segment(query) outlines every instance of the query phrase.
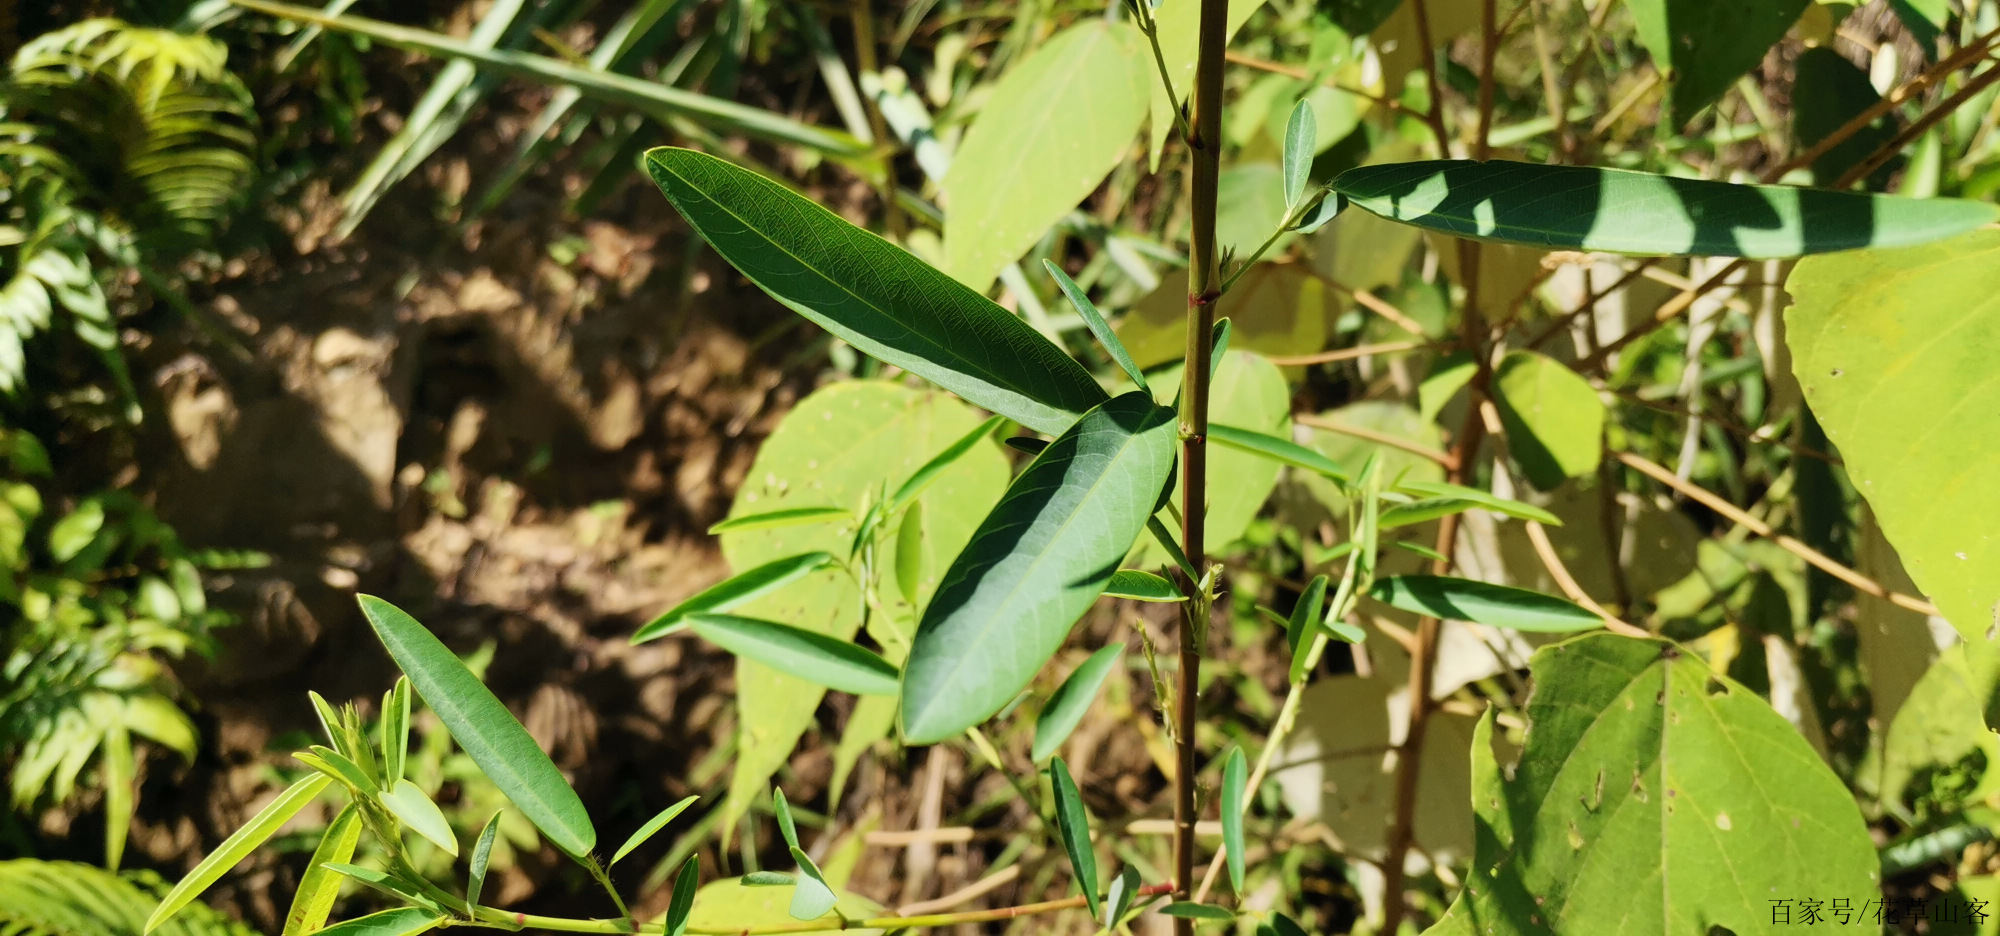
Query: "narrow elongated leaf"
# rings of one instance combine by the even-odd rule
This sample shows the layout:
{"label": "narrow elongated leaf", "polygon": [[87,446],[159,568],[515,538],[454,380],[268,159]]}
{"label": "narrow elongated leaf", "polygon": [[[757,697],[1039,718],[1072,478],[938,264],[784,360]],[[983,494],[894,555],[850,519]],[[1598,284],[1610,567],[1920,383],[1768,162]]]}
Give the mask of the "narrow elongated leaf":
{"label": "narrow elongated leaf", "polygon": [[1209,437],[1211,441],[1294,467],[1314,472],[1341,482],[1350,480],[1350,474],[1337,463],[1318,452],[1289,440],[1226,425],[1211,423]]}
{"label": "narrow elongated leaf", "polygon": [[[337,710],[316,691],[309,690],[308,695],[329,742],[336,749],[342,749],[346,741],[340,728],[342,723]],[[354,753],[344,749],[343,753],[351,754]]]}
{"label": "narrow elongated leaf", "polygon": [[407,754],[411,713],[411,689],[406,677],[400,677],[386,696],[381,724],[382,745],[385,760],[384,769],[385,783],[393,784],[402,779]]}
{"label": "narrow elongated leaf", "polygon": [[1239,747],[1232,750],[1225,762],[1221,800],[1221,818],[1227,867],[1231,878],[1232,889],[1240,895],[1243,891],[1243,879],[1245,874],[1244,798],[1247,779],[1247,764],[1243,750]]}
{"label": "narrow elongated leaf", "polygon": [[852,516],[849,510],[836,507],[803,507],[752,514],[726,519],[711,526],[707,531],[710,535],[730,532],[769,529],[828,522]]}
{"label": "narrow elongated leaf", "polygon": [[664,920],[663,936],[684,936],[688,928],[688,922],[699,886],[699,855],[691,855],[676,876],[673,893]]}
{"label": "narrow elongated leaf", "polygon": [[390,896],[429,910],[435,911],[440,909],[434,900],[403,878],[380,870],[343,863],[328,863],[325,867]]}
{"label": "narrow elongated leaf", "polygon": [[373,596],[361,595],[358,603],[385,648],[459,745],[506,796],[555,845],[571,856],[587,856],[596,843],[595,831],[579,798],[541,748],[499,700],[427,628],[393,605]]}
{"label": "narrow elongated leaf", "polygon": [[1405,611],[1451,620],[1468,621],[1495,627],[1538,632],[1570,632],[1600,627],[1603,621],[1596,614],[1568,601],[1521,588],[1446,576],[1408,575],[1380,579],[1370,588],[1370,597]]}
{"label": "narrow elongated leaf", "polygon": [[789,808],[788,800],[781,788],[773,787],[773,812],[779,826],[781,834],[788,847],[795,849],[800,846],[794,819]]}
{"label": "narrow elongated leaf", "polygon": [[888,501],[886,510],[892,512],[912,503],[939,474],[962,458],[978,444],[992,434],[1006,419],[1001,416],[994,416],[963,436],[922,466],[905,481]]}
{"label": "narrow elongated leaf", "polygon": [[1353,204],[1386,218],[1461,237],[1560,249],[1643,255],[1692,255],[1780,258],[1861,248],[1907,246],[1955,236],[1993,222],[2000,214],[1995,205],[1957,199],[1912,199],[1780,186],[1748,185],[1677,178],[1623,170],[1492,161],[1483,163],[1457,160],[1383,164],[1348,170],[1333,185]]}
{"label": "narrow elongated leaf", "polygon": [[1317,120],[1311,106],[1302,99],[1293,109],[1288,121],[1284,138],[1283,163],[1285,203],[1288,211],[1295,209],[1303,199],[1315,150]]}
{"label": "narrow elongated leaf", "polygon": [[1299,683],[1304,680],[1307,660],[1312,642],[1310,638],[1321,619],[1330,578],[1322,573],[1310,581],[1295,606],[1290,618],[1286,620],[1287,639],[1292,661],[1288,676],[1291,683]]}
{"label": "narrow elongated leaf", "polygon": [[1055,280],[1066,298],[1083,319],[1095,338],[1113,360],[1134,384],[1143,391],[1151,393],[1142,371],[1104,317],[1080,287],[1051,260],[1043,259],[1043,266]]}
{"label": "narrow elongated leaf", "polygon": [[1414,480],[1404,480],[1396,484],[1397,491],[1429,498],[1450,499],[1467,501],[1481,508],[1520,519],[1532,520],[1548,526],[1562,526],[1562,521],[1558,516],[1542,508],[1515,500],[1499,497],[1481,489],[1441,482]]}
{"label": "narrow elongated leaf", "polygon": [[477,839],[469,861],[468,884],[465,898],[468,905],[478,907],[490,864],[491,854],[499,828],[500,813],[496,812],[485,825]]}
{"label": "narrow elongated leaf", "polygon": [[1126,915],[1141,885],[1141,879],[1136,868],[1128,864],[1122,868],[1118,877],[1113,880],[1108,892],[1108,900],[1103,921],[1104,928],[1113,931]]}
{"label": "narrow elongated leaf", "polygon": [[1034,738],[1030,758],[1038,763],[1054,754],[1080,723],[1109,673],[1115,669],[1125,648],[1120,644],[1100,649],[1076,668],[1050,698],[1037,718]]}
{"label": "narrow elongated leaf", "polygon": [[1589,382],[1561,362],[1527,350],[1509,353],[1496,369],[1493,382],[1494,397],[1507,433],[1508,448],[1530,481],[1541,490],[1552,490],[1566,479],[1595,473],[1601,457],[1605,409]]}
{"label": "narrow elongated leaf", "polygon": [[688,627],[690,617],[696,614],[726,612],[785,587],[833,563],[833,556],[825,552],[810,552],[765,563],[708,588],[663,613],[636,632],[632,638],[634,644],[646,642]]}
{"label": "narrow elongated leaf", "polygon": [[824,878],[820,870],[809,856],[799,846],[793,845],[790,851],[800,870],[789,911],[796,920],[814,920],[833,910],[838,901],[838,896]]}
{"label": "narrow elongated leaf", "polygon": [[332,780],[324,775],[313,775],[295,782],[255,816],[230,836],[172,888],[146,922],[144,931],[149,933],[192,901],[224,874],[261,845],[319,794]]}
{"label": "narrow elongated leaf", "polygon": [[288,912],[282,936],[305,936],[324,927],[339,891],[342,875],[325,867],[329,863],[339,864],[351,861],[363,826],[358,804],[350,802],[325,829],[305,872],[301,877]]}
{"label": "narrow elongated leaf", "polygon": [[[1157,169],[1161,152],[1168,135],[1177,133],[1176,104],[1187,104],[1192,98],[1201,23],[1202,4],[1163,2],[1153,6],[1152,14],[1157,24],[1157,39],[1161,58],[1170,88],[1155,74],[1147,75],[1150,88],[1150,128],[1149,157],[1153,168]],[[1254,13],[1264,6],[1265,0],[1228,0],[1224,45]]]}
{"label": "narrow elongated leaf", "polygon": [[341,922],[317,931],[317,936],[417,936],[434,928],[446,918],[444,913],[421,907],[403,907],[383,911]]}
{"label": "narrow elongated leaf", "polygon": [[1147,602],[1172,603],[1188,600],[1172,582],[1160,576],[1137,570],[1120,570],[1113,575],[1104,592],[1105,597],[1122,598]]}
{"label": "narrow elongated leaf", "polygon": [[828,210],[770,180],[716,158],[688,150],[661,148],[647,152],[647,169],[671,203],[718,253],[778,301],[872,356],[916,374],[980,406],[1045,433],[1057,434],[1106,397],[1103,390],[1078,363],[1022,320],[896,246],[841,219]]}
{"label": "narrow elongated leaf", "polygon": [[323,746],[314,746],[314,750],[306,752],[294,752],[293,758],[325,776],[339,781],[353,789],[358,795],[367,795],[373,792],[371,787],[357,786],[355,781],[364,779],[353,772],[353,764],[335,754],[334,758],[345,767],[346,771],[323,758],[319,752],[331,752]]}
{"label": "narrow elongated leaf", "polygon": [[1093,919],[1099,915],[1096,862],[1089,827],[1089,817],[1074,781],[1061,757],[1051,759],[1050,774],[1054,794],[1057,834],[1071,864],[1074,884],[1081,890]]}
{"label": "narrow elongated leaf", "polygon": [[792,886],[796,884],[797,876],[778,872],[759,871],[747,873],[738,879],[740,885],[746,887],[761,887]]}
{"label": "narrow elongated leaf", "polygon": [[1096,600],[1146,524],[1174,457],[1176,416],[1172,410],[1156,405],[1145,393],[1133,392],[1098,406],[1063,433],[1020,474],[953,563],[922,617],[905,672],[902,700],[904,734],[912,744],[936,743],[986,719],[1012,700],[1057,649],[1077,619]]}
{"label": "narrow elongated leaf", "polygon": [[1188,901],[1170,903],[1159,911],[1166,916],[1189,919],[1219,921],[1230,921],[1235,919],[1235,915],[1225,908]]}
{"label": "narrow elongated leaf", "polygon": [[895,666],[864,647],[817,632],[780,623],[730,615],[699,613],[688,618],[696,634],[739,656],[764,664],[792,676],[842,691],[864,695],[895,695],[899,690],[899,673]]}
{"label": "narrow elongated leaf", "polygon": [[460,853],[457,840],[443,813],[421,789],[407,779],[396,780],[392,789],[379,795],[378,801],[406,826],[454,857]]}
{"label": "narrow elongated leaf", "polygon": [[1781,39],[1813,0],[1732,0],[1720,3],[1704,0],[1631,0],[1630,5],[1639,38],[1653,56],[1656,69],[1670,80],[1673,125],[1685,124],[1701,109],[1721,97],[1737,80],[1763,60],[1769,48]]}
{"label": "narrow elongated leaf", "polygon": [[1457,513],[1480,506],[1477,501],[1448,497],[1434,497],[1396,505],[1382,512],[1379,521],[1379,528],[1385,530],[1422,523]]}
{"label": "narrow elongated leaf", "polygon": [[924,552],[923,515],[922,502],[914,502],[906,510],[896,538],[895,568],[897,589],[906,604],[913,608],[919,607],[919,589],[922,582]]}
{"label": "narrow elongated leaf", "polygon": [[337,773],[338,777],[359,793],[366,795],[376,793],[379,787],[363,768],[339,753],[323,746],[313,746],[309,749],[321,762]]}

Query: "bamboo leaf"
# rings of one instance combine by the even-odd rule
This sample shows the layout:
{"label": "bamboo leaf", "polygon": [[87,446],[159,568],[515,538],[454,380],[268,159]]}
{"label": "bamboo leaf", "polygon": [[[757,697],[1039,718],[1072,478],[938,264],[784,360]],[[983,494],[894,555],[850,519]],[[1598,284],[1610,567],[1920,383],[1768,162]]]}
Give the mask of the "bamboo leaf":
{"label": "bamboo leaf", "polygon": [[630,641],[636,645],[686,629],[693,614],[726,612],[778,590],[835,563],[830,553],[815,551],[775,560],[741,573],[708,588],[663,613],[635,632]]}
{"label": "bamboo leaf", "polygon": [[1369,591],[1371,597],[1402,610],[1443,619],[1467,621],[1495,627],[1534,632],[1568,632],[1598,628],[1603,622],[1596,614],[1568,601],[1525,589],[1453,577],[1425,575],[1408,575],[1378,579]]}
{"label": "bamboo leaf", "polygon": [[501,812],[496,812],[484,826],[476,842],[470,857],[466,901],[469,906],[478,906],[490,865],[491,853],[497,837]]}
{"label": "bamboo leaf", "polygon": [[379,795],[377,800],[406,826],[454,857],[460,853],[456,837],[442,812],[423,790],[407,779],[398,779],[392,789]]}
{"label": "bamboo leaf", "polygon": [[647,170],[672,204],[719,254],[780,302],[872,356],[921,376],[977,405],[1045,433],[1057,434],[1106,397],[1102,389],[1079,364],[1022,320],[892,244],[854,226],[820,206],[763,177],[710,156],[683,149],[659,148],[647,153]]}
{"label": "bamboo leaf", "polygon": [[729,532],[771,529],[828,522],[850,517],[852,513],[844,508],[832,507],[801,507],[733,517],[714,524],[706,531],[712,535]]}
{"label": "bamboo leaf", "polygon": [[288,912],[282,936],[303,936],[321,929],[325,925],[340,888],[341,875],[324,866],[330,863],[339,864],[351,861],[363,827],[359,804],[350,801],[325,829],[304,873],[301,877]]}
{"label": "bamboo leaf", "polygon": [[1332,185],[1353,204],[1383,217],[1456,236],[1557,249],[1660,256],[1685,255],[1780,258],[1868,247],[1900,247],[1947,238],[1992,223],[2000,214],[1995,205],[1957,199],[1912,199],[1780,186],[1735,184],[1611,169],[1504,162],[1429,161],[1368,166],[1346,171]]}
{"label": "bamboo leaf", "polygon": [[991,435],[1006,419],[1001,416],[993,416],[960,438],[914,472],[897,490],[887,503],[885,510],[892,513],[912,503],[939,474],[962,458],[979,443]]}
{"label": "bamboo leaf", "polygon": [[1039,762],[1053,755],[1073,732],[1087,712],[1108,674],[1115,669],[1125,648],[1121,643],[1100,649],[1076,668],[1050,698],[1037,718],[1030,759]]}
{"label": "bamboo leaf", "polygon": [[1016,479],[945,574],[944,582],[924,612],[905,671],[902,701],[904,733],[912,744],[936,743],[982,721],[1011,701],[1062,643],[1075,621],[1094,603],[1146,524],[1174,457],[1176,416],[1136,391],[1096,407],[1056,439]]}
{"label": "bamboo leaf", "polygon": [[1061,757],[1055,757],[1050,761],[1050,774],[1055,800],[1056,826],[1058,836],[1071,864],[1074,885],[1081,890],[1093,919],[1100,914],[1096,862],[1089,829],[1089,816],[1074,782]]}
{"label": "bamboo leaf", "polygon": [[896,695],[900,689],[898,669],[878,655],[851,642],[814,631],[779,623],[731,615],[700,613],[688,618],[696,634],[736,655],[764,664],[791,676],[838,690],[863,695]]}
{"label": "bamboo leaf", "polygon": [[224,874],[261,845],[319,794],[332,780],[324,775],[313,775],[295,782],[255,816],[230,836],[172,888],[145,923],[144,932],[149,933],[192,901]]}
{"label": "bamboo leaf", "polygon": [[459,745],[506,796],[556,846],[573,857],[588,856],[597,838],[579,798],[541,748],[500,702],[428,629],[394,606],[374,596],[361,595],[360,607],[388,652]]}
{"label": "bamboo leaf", "polygon": [[1242,748],[1233,748],[1225,763],[1222,789],[1221,818],[1227,863],[1233,890],[1239,894],[1243,894],[1245,836],[1243,827],[1245,786],[1247,781],[1247,764]]}
{"label": "bamboo leaf", "polygon": [[1066,298],[1083,319],[1095,338],[1117,365],[1140,390],[1151,393],[1142,371],[1101,313],[1077,284],[1052,261],[1044,258],[1043,266],[1055,280]]}

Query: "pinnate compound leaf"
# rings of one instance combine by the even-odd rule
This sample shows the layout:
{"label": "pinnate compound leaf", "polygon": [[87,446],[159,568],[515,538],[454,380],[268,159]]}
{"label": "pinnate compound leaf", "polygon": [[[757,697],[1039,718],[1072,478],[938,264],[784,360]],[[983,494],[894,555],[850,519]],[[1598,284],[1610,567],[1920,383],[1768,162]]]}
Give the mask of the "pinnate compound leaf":
{"label": "pinnate compound leaf", "polygon": [[1601,457],[1605,408],[1590,383],[1562,363],[1535,352],[1515,351],[1504,358],[1494,373],[1494,396],[1507,436],[1508,448],[1531,483],[1543,490],[1551,490],[1567,479],[1595,473]]}
{"label": "pinnate compound leaf", "polygon": [[387,651],[458,744],[519,810],[556,846],[573,857],[588,855],[595,845],[596,835],[583,804],[552,762],[509,711],[436,636],[409,615],[378,597],[361,595],[359,605]]}
{"label": "pinnate compound leaf", "polygon": [[1145,38],[1131,24],[1088,17],[1054,35],[1004,74],[962,138],[942,185],[948,205],[944,231],[945,270],[960,282],[983,292],[1004,267],[1020,258],[1050,227],[1075,208],[1125,156],[1146,116],[1150,62]]}
{"label": "pinnate compound leaf", "polygon": [[858,695],[896,695],[900,689],[898,668],[876,654],[849,641],[790,625],[740,616],[702,613],[689,616],[695,634],[737,655],[765,665],[799,679]]}
{"label": "pinnate compound leaf", "polygon": [[632,643],[638,644],[671,634],[688,627],[691,617],[698,614],[726,612],[784,587],[834,563],[833,555],[825,552],[815,551],[771,561],[725,580],[698,593],[658,616],[633,634]]}
{"label": "pinnate compound leaf", "polygon": [[418,936],[436,927],[447,918],[437,910],[421,907],[403,907],[379,912],[341,922],[317,931],[316,936]]}
{"label": "pinnate compound leaf", "polygon": [[296,781],[255,816],[232,834],[171,889],[146,922],[144,931],[150,933],[197,897],[225,873],[260,846],[331,783],[331,778],[317,774]]}
{"label": "pinnate compound leaf", "polygon": [[454,857],[459,853],[458,844],[450,826],[442,812],[423,790],[407,779],[397,780],[392,789],[379,795],[377,800],[406,826]]}
{"label": "pinnate compound leaf", "polygon": [[496,812],[485,825],[476,841],[469,860],[466,899],[468,905],[477,906],[483,893],[484,884],[489,870],[492,850],[499,830],[500,812]]}
{"label": "pinnate compound leaf", "polygon": [[2000,516],[2000,411],[1989,405],[1996,391],[1992,349],[2000,346],[2000,232],[1986,231],[1925,248],[1863,253],[1801,262],[1786,284],[1796,303],[1786,314],[1786,338],[1804,396],[1913,580],[1969,642],[1986,643],[2000,604],[2000,539],[1993,536],[1994,518]]}
{"label": "pinnate compound leaf", "polygon": [[1224,765],[1221,804],[1221,818],[1227,866],[1233,890],[1239,894],[1243,893],[1243,883],[1245,871],[1244,800],[1247,777],[1247,762],[1242,750],[1239,746],[1231,751]]}
{"label": "pinnate compound leaf", "polygon": [[1737,80],[1763,60],[1768,50],[1783,37],[1812,0],[1732,0],[1720,4],[1705,0],[1631,0],[1630,5],[1640,41],[1653,56],[1655,66],[1671,83],[1672,116],[1675,127],[1687,122],[1701,109],[1721,97]]}
{"label": "pinnate compound leaf", "polygon": [[1466,889],[1431,935],[1535,936],[1564,932],[1665,936],[1719,932],[1772,933],[1771,896],[1792,893],[1878,893],[1880,886],[1876,852],[1853,796],[1798,731],[1753,691],[1714,673],[1700,657],[1665,642],[1594,633],[1541,649],[1533,657],[1526,746],[1510,774],[1503,774],[1492,753],[1492,714],[1481,720],[1472,745],[1476,844]]}
{"label": "pinnate compound leaf", "polygon": [[647,822],[623,843],[616,852],[607,866],[614,865],[634,849],[648,840],[691,805],[699,800],[699,796],[689,796],[665,809]]}
{"label": "pinnate compound leaf", "polygon": [[829,522],[852,516],[849,510],[836,507],[802,507],[728,518],[713,525],[706,531],[712,535],[730,532],[770,529]]}
{"label": "pinnate compound leaf", "polygon": [[923,615],[905,671],[901,710],[905,736],[913,744],[936,743],[982,721],[1010,702],[1060,646],[1074,624],[1100,594],[1145,525],[1175,456],[1176,415],[1135,391],[1098,406],[1063,433],[1020,474],[953,563]]}
{"label": "pinnate compound leaf", "polygon": [[1102,648],[1077,667],[1049,699],[1037,718],[1035,734],[1031,750],[1031,759],[1038,763],[1054,754],[1080,723],[1109,673],[1117,666],[1125,647],[1121,644]]}
{"label": "pinnate compound leaf", "polygon": [[1120,570],[1113,575],[1104,593],[1106,597],[1123,598],[1145,602],[1171,603],[1185,601],[1186,598],[1172,582],[1158,575],[1136,570]]}
{"label": "pinnate compound leaf", "polygon": [[711,156],[684,149],[658,148],[647,153],[647,169],[670,202],[720,255],[777,300],[873,357],[908,370],[982,407],[1045,433],[1058,433],[1106,397],[1103,390],[1080,365],[1019,318],[903,250],[771,180]]}
{"label": "pinnate compound leaf", "polygon": [[1913,199],[1781,186],[1736,184],[1602,168],[1453,160],[1385,164],[1351,169],[1332,183],[1351,203],[1383,217],[1456,236],[1556,249],[1657,256],[1682,255],[1781,258],[1862,248],[1911,246],[1962,234],[2000,219],[2000,206],[1960,199]]}
{"label": "pinnate compound leaf", "polygon": [[1099,915],[1099,901],[1096,862],[1089,826],[1089,817],[1073,779],[1062,759],[1058,757],[1050,761],[1050,777],[1054,794],[1057,834],[1071,864],[1074,883],[1082,892],[1093,919]]}
{"label": "pinnate compound leaf", "polygon": [[351,860],[362,830],[362,820],[358,804],[350,802],[325,829],[305,872],[301,877],[288,912],[282,936],[304,936],[324,927],[339,892],[342,876],[324,865],[346,863]]}
{"label": "pinnate compound leaf", "polygon": [[1427,575],[1406,575],[1378,579],[1368,592],[1373,598],[1398,609],[1442,619],[1466,621],[1502,628],[1539,632],[1570,632],[1600,627],[1603,621],[1596,614],[1568,601],[1529,590],[1454,577]]}

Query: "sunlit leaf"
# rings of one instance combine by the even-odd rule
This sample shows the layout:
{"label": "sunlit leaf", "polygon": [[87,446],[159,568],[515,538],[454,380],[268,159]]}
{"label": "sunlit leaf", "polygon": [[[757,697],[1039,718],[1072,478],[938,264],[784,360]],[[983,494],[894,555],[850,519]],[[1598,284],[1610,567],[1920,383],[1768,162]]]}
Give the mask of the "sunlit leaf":
{"label": "sunlit leaf", "polygon": [[1039,762],[1053,755],[1073,732],[1087,712],[1108,674],[1116,668],[1125,648],[1121,643],[1100,649],[1076,668],[1050,697],[1037,718],[1030,759]]}
{"label": "sunlit leaf", "polygon": [[1105,597],[1122,598],[1147,602],[1171,603],[1185,601],[1186,597],[1172,582],[1158,575],[1136,570],[1120,570],[1113,575],[1104,592]]}
{"label": "sunlit leaf", "polygon": [[1235,919],[1235,914],[1225,908],[1186,901],[1182,901],[1169,904],[1158,911],[1167,916],[1187,919],[1221,921],[1230,921]]}
{"label": "sunlit leaf", "polygon": [[411,714],[411,688],[406,677],[400,677],[386,696],[380,726],[384,762],[384,781],[391,784],[403,778],[408,746]]}
{"label": "sunlit leaf", "polygon": [[1124,373],[1141,390],[1151,392],[1140,368],[1104,317],[1080,287],[1051,260],[1043,259],[1044,267],[1055,280],[1066,298],[1084,320],[1095,338]]}
{"label": "sunlit leaf", "polygon": [[1506,498],[1501,498],[1481,489],[1437,481],[1405,480],[1394,485],[1396,490],[1430,499],[1462,500],[1484,509],[1521,519],[1531,520],[1550,526],[1562,526],[1561,519],[1543,508]]}
{"label": "sunlit leaf", "polygon": [[785,587],[835,563],[833,556],[825,552],[809,552],[772,561],[731,577],[696,594],[663,613],[638,630],[631,639],[635,645],[687,628],[692,615],[726,612]]}
{"label": "sunlit leaf", "polygon": [[1322,574],[1314,577],[1301,594],[1290,617],[1282,622],[1286,625],[1288,647],[1291,655],[1291,663],[1288,675],[1291,683],[1303,682],[1312,640],[1311,636],[1321,621],[1329,579],[1327,575]]}
{"label": "sunlit leaf", "polygon": [[406,778],[395,782],[392,789],[379,795],[377,800],[406,826],[454,857],[458,855],[459,850],[455,835],[441,810],[421,789]]}
{"label": "sunlit leaf", "polygon": [[331,778],[316,774],[295,782],[256,815],[233,833],[168,892],[146,923],[143,931],[150,933],[197,897],[225,873],[260,846],[331,783]]}
{"label": "sunlit leaf", "polygon": [[1244,801],[1247,772],[1246,759],[1241,747],[1232,749],[1224,765],[1221,801],[1221,818],[1227,865],[1233,890],[1242,894],[1245,870]]}
{"label": "sunlit leaf", "polygon": [[446,919],[446,915],[436,910],[420,907],[403,907],[379,912],[337,923],[317,931],[317,936],[418,936],[436,927]]}
{"label": "sunlit leaf", "polygon": [[696,634],[735,654],[769,666],[794,677],[841,691],[865,695],[894,695],[899,692],[899,670],[880,656],[855,644],[814,631],[775,622],[731,615],[700,613],[688,618]]}
{"label": "sunlit leaf", "polygon": [[798,920],[814,920],[833,910],[838,903],[838,896],[825,880],[818,867],[804,851],[795,844],[790,847],[790,853],[799,866],[800,873],[797,877],[789,914]]}
{"label": "sunlit leaf", "polygon": [[852,516],[849,510],[836,507],[804,507],[731,517],[713,525],[706,531],[711,534],[766,529],[830,522]]}
{"label": "sunlit leaf", "polygon": [[1141,880],[1137,869],[1127,863],[1110,885],[1103,923],[1106,929],[1114,929],[1128,912],[1141,885]]}
{"label": "sunlit leaf", "polygon": [[1312,108],[1303,100],[1293,107],[1286,128],[1283,145],[1284,199],[1288,209],[1296,208],[1304,195],[1313,158],[1316,152],[1317,121]]}
{"label": "sunlit leaf", "polygon": [[1691,119],[1699,110],[1721,97],[1739,78],[1763,61],[1769,49],[1781,39],[1813,0],[1731,0],[1719,3],[1702,0],[1631,0],[1630,7],[1639,39],[1652,54],[1656,69],[1671,82],[1672,123],[1677,127]]}
{"label": "sunlit leaf", "polygon": [[486,823],[477,839],[469,860],[468,881],[465,900],[469,905],[478,906],[490,865],[492,850],[498,833],[501,814],[497,811]]}
{"label": "sunlit leaf", "polygon": [[1211,423],[1209,438],[1213,442],[1344,482],[1351,478],[1344,468],[1318,452],[1282,438],[1222,424]]}
{"label": "sunlit leaf", "polygon": [[912,503],[940,473],[962,458],[993,433],[1006,420],[1002,416],[993,416],[957,440],[910,475],[889,499],[885,509],[892,512]]}
{"label": "sunlit leaf", "polygon": [[297,886],[281,936],[304,936],[324,927],[339,892],[342,876],[324,866],[329,863],[340,864],[351,861],[363,827],[359,804],[349,802],[326,828]]}
{"label": "sunlit leaf", "polygon": [[683,936],[686,932],[699,885],[699,855],[690,855],[677,875],[668,910],[663,921],[663,936]]}
{"label": "sunlit leaf", "polygon": [[1541,490],[1553,489],[1567,479],[1595,473],[1601,457],[1605,408],[1586,379],[1556,360],[1534,352],[1518,351],[1508,354],[1494,371],[1493,394],[1507,433],[1507,447],[1530,481]]}
{"label": "sunlit leaf", "polygon": [[1596,614],[1568,601],[1529,590],[1454,577],[1423,575],[1407,575],[1377,579],[1369,593],[1373,598],[1398,609],[1449,620],[1458,620],[1517,630],[1548,632],[1568,632],[1600,627],[1603,621]]}

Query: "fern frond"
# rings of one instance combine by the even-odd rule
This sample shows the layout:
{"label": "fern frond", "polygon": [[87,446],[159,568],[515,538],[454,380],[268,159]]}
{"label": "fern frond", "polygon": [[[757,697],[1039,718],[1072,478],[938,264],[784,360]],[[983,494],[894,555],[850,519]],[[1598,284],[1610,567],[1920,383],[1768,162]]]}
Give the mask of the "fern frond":
{"label": "fern frond", "polygon": [[[166,885],[158,876],[145,871],[122,876],[85,864],[20,859],[0,862],[0,936],[139,936]],[[153,931],[158,936],[255,936],[255,931],[195,902]]]}

